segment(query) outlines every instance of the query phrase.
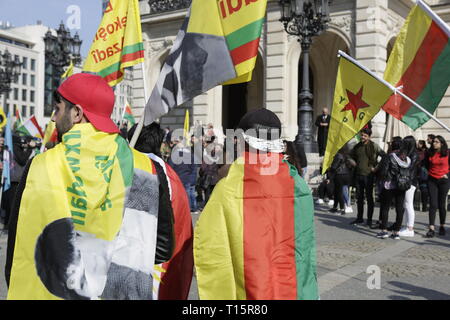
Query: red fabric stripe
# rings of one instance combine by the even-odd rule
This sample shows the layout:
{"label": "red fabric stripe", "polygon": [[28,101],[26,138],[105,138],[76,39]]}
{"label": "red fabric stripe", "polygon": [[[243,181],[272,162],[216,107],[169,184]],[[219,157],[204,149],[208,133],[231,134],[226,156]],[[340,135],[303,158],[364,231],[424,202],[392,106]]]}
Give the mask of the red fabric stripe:
{"label": "red fabric stripe", "polygon": [[121,62],[123,63],[136,60],[144,57],[144,51],[142,50],[137,52],[127,54],[122,56],[121,58]]}
{"label": "red fabric stripe", "polygon": [[[448,43],[449,39],[442,29],[433,21],[427,34],[413,61],[396,86],[397,87],[403,86],[402,92],[414,100],[418,98],[426,86],[430,79],[431,72],[434,64]],[[408,112],[412,105],[412,104],[398,95],[392,95],[383,107],[383,110],[389,113],[396,118],[400,120]]]}
{"label": "red fabric stripe", "polygon": [[235,49],[230,52],[232,59],[233,62],[235,66],[239,64],[256,56],[258,51],[258,46],[260,38],[258,38],[241,46]]}
{"label": "red fabric stripe", "polygon": [[42,138],[43,136],[44,138],[44,134],[41,128],[38,123],[36,118],[34,117],[36,116],[33,116],[30,118],[33,123],[38,130]]}
{"label": "red fabric stripe", "polygon": [[192,280],[194,263],[193,258],[193,228],[188,197],[181,181],[176,173],[170,166],[166,164],[167,175],[172,191],[172,197],[171,201],[174,215],[175,248],[171,259],[162,266],[166,271],[162,275],[159,290],[159,300],[187,300]]}
{"label": "red fabric stripe", "polygon": [[278,164],[279,168],[275,175],[261,175],[261,168],[267,168],[271,166],[271,162],[267,161],[269,165],[261,165],[266,162],[261,159],[259,164],[249,164],[249,153],[245,153],[243,202],[244,228],[243,232],[244,244],[244,274],[247,300],[265,300],[280,299],[291,300],[297,298],[295,250],[294,189],[294,181],[289,174],[289,167],[281,161],[281,155],[272,153],[272,166]]}
{"label": "red fabric stripe", "polygon": [[105,77],[103,78],[108,82],[110,82],[115,80],[118,79],[123,76],[123,74],[120,70],[118,71],[117,71],[108,75]]}

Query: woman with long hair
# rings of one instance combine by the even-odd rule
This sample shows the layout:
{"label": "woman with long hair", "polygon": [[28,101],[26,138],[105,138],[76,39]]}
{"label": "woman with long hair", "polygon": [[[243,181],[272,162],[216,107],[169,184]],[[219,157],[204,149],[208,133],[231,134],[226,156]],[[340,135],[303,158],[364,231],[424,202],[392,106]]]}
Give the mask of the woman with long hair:
{"label": "woman with long hair", "polygon": [[303,176],[303,170],[301,166],[301,160],[298,154],[295,144],[291,141],[283,140],[285,147],[284,155],[284,159],[288,161],[291,164],[296,167],[297,171],[298,171],[300,176]]}
{"label": "woman with long hair", "polygon": [[408,136],[403,139],[403,143],[408,157],[411,159],[410,174],[412,183],[410,188],[406,191],[404,203],[406,226],[401,229],[399,233],[400,237],[414,237],[414,223],[415,219],[414,202],[414,196],[418,185],[417,172],[417,167],[419,163],[419,157],[416,146],[416,139],[412,136]]}
{"label": "woman with long hair", "polygon": [[[404,203],[406,191],[410,188],[410,184],[406,187],[403,178],[408,178],[409,183],[410,181],[409,169],[411,166],[411,159],[407,156],[407,152],[403,141],[393,140],[390,147],[390,152],[388,155],[384,156],[378,168],[378,172],[382,183],[382,188],[380,196],[381,203],[380,204],[381,232],[376,235],[379,239],[389,238],[387,224],[390,207],[392,200],[395,200],[396,222],[394,223],[391,238],[398,240],[400,237],[399,233],[402,223],[404,212]],[[407,172],[406,176],[401,173]]]}
{"label": "woman with long hair", "polygon": [[418,187],[419,187],[422,206],[422,212],[428,212],[429,195],[428,188],[428,172],[424,165],[424,160],[427,155],[428,149],[425,140],[419,140],[417,150],[419,158],[419,162],[417,170]]}
{"label": "woman with long hair", "polygon": [[432,148],[426,158],[425,164],[428,170],[429,177],[428,180],[428,186],[430,198],[429,217],[429,230],[426,235],[429,239],[435,237],[435,222],[437,209],[439,209],[440,226],[439,231],[439,235],[444,236],[446,233],[445,229],[446,211],[446,200],[449,189],[449,155],[447,143],[442,136],[436,136],[432,142]]}

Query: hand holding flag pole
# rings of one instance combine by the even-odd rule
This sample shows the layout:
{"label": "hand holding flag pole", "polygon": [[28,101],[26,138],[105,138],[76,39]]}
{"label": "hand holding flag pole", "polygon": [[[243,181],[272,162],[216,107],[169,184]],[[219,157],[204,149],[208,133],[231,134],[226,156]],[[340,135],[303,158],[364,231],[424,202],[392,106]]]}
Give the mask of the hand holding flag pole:
{"label": "hand holding flag pole", "polygon": [[424,108],[415,101],[400,91],[402,87],[397,88],[385,80],[378,76],[367,68],[341,50],[338,50],[338,57],[342,56],[356,65],[368,73],[373,77],[382,83],[391,90],[397,95],[398,94],[411,103],[419,109],[445,129],[450,133],[450,129],[443,123]]}

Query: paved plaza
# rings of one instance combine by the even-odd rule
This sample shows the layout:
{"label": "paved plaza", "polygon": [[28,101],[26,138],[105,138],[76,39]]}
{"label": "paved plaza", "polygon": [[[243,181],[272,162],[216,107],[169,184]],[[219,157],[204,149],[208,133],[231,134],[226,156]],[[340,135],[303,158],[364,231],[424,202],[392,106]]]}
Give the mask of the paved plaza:
{"label": "paved plaza", "polygon": [[[450,230],[447,230],[447,236],[443,237],[438,236],[433,239],[424,238],[427,228],[428,214],[416,211],[416,236],[412,238],[404,238],[400,240],[385,239],[381,240],[374,237],[378,230],[372,230],[365,226],[352,226],[348,223],[354,220],[356,213],[339,216],[328,212],[329,207],[325,205],[320,206],[316,205],[316,224],[318,275],[320,296],[322,300],[395,300],[450,299]],[[0,265],[1,269],[0,286],[0,300],[6,299],[6,287],[3,274],[4,268],[7,237],[3,234],[0,238]],[[198,294],[194,275],[189,300],[198,300]],[[379,287],[373,273],[378,267],[380,271]],[[392,208],[390,214],[391,222],[396,217]],[[193,215],[194,227],[199,215]],[[375,208],[374,216],[378,217],[379,208]]]}

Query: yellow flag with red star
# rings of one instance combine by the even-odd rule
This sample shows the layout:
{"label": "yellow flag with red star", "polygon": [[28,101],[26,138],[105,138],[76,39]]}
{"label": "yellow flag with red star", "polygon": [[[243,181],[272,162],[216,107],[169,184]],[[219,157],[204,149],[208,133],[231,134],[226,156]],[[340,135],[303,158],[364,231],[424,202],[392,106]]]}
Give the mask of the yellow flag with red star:
{"label": "yellow flag with red star", "polygon": [[326,172],[331,165],[337,152],[349,141],[379,112],[381,108],[393,93],[387,86],[378,80],[359,66],[341,55],[339,64],[329,130],[328,135],[327,145],[322,168],[322,175]]}

